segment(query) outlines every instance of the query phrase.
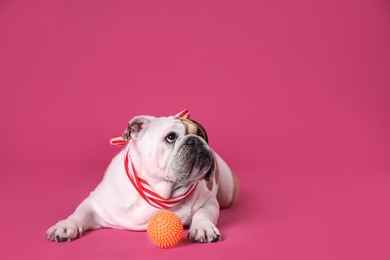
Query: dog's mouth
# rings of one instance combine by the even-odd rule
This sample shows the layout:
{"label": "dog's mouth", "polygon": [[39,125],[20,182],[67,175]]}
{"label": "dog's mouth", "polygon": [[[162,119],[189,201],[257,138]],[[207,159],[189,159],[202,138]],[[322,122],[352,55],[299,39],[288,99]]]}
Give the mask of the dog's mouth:
{"label": "dog's mouth", "polygon": [[212,152],[202,145],[183,145],[179,151],[174,163],[173,172],[173,177],[175,182],[198,181],[204,179],[208,182],[210,180],[214,170],[215,165],[214,158]]}
{"label": "dog's mouth", "polygon": [[210,155],[208,150],[205,154],[197,154],[193,160],[189,164],[189,173],[196,176],[199,176],[199,178],[205,178],[208,182],[212,173],[214,161],[212,155]]}

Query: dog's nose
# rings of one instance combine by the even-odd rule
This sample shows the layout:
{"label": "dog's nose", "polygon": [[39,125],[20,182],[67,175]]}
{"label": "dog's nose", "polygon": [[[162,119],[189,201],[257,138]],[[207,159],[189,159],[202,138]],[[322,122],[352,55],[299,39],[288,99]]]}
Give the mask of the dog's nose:
{"label": "dog's nose", "polygon": [[186,141],[186,144],[189,145],[198,145],[202,144],[200,140],[199,139],[199,138],[192,136],[193,137],[189,137]]}

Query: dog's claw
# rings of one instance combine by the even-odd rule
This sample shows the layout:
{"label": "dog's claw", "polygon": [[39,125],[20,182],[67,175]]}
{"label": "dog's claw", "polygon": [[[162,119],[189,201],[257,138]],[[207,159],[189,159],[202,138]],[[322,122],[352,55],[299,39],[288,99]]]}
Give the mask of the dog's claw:
{"label": "dog's claw", "polygon": [[63,242],[67,241],[69,242],[77,238],[81,237],[82,231],[82,227],[78,226],[76,222],[67,219],[59,222],[48,230],[46,234],[46,238],[51,241],[58,242]]}
{"label": "dog's claw", "polygon": [[189,232],[188,235],[189,240],[192,242],[207,243],[221,241],[221,235],[219,231],[215,226],[214,224],[210,223],[206,223],[201,226],[197,227],[192,227]]}

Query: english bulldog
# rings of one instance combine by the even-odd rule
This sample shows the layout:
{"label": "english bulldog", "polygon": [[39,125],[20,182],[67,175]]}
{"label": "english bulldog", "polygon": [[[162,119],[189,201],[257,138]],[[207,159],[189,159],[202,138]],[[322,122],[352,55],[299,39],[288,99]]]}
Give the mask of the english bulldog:
{"label": "english bulldog", "polygon": [[51,241],[61,242],[74,240],[88,230],[103,228],[115,228],[142,231],[146,230],[149,219],[159,211],[168,210],[178,215],[185,227],[189,227],[188,237],[191,242],[213,242],[221,240],[221,234],[216,226],[220,208],[227,208],[235,201],[239,192],[239,184],[236,177],[225,162],[209,147],[207,134],[203,126],[181,113],[181,116],[160,117],[146,116],[136,116],[129,123],[121,138],[125,143],[125,147],[114,157],[109,165],[101,182],[68,218],[60,221],[48,229],[46,233],[46,238]]}

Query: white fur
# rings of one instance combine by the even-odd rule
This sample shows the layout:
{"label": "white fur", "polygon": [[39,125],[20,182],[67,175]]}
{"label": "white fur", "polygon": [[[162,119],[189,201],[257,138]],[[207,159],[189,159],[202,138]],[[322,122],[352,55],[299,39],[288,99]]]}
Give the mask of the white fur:
{"label": "white fur", "polygon": [[[47,238],[52,241],[70,241],[78,237],[87,230],[105,227],[133,230],[137,231],[146,230],[149,219],[162,209],[154,208],[143,199],[132,185],[125,172],[124,161],[126,148],[125,148],[115,156],[106,171],[104,178],[96,188],[76,209],[67,219],[60,221],[49,229],[46,234]],[[171,191],[176,184],[168,180],[173,177],[171,168],[172,159],[177,153],[183,139],[186,134],[184,125],[174,117],[164,118],[154,118],[148,117],[148,125],[145,124],[127,145],[134,165],[138,172],[162,197],[177,196],[185,193],[188,185],[183,182],[184,187]],[[209,242],[221,240],[220,232],[216,227],[220,206],[217,200],[218,185],[214,182],[211,192],[207,187],[205,180],[199,180],[198,188],[184,201],[168,210],[178,215],[185,226],[190,227],[189,234],[189,239],[194,242]],[[220,176],[220,183],[223,187],[223,194],[218,194],[218,198],[223,204],[227,204],[232,197],[234,183],[230,169],[220,157],[214,153]],[[158,142],[160,138],[173,129],[179,134],[175,147]],[[186,181],[194,181],[192,177]]]}

